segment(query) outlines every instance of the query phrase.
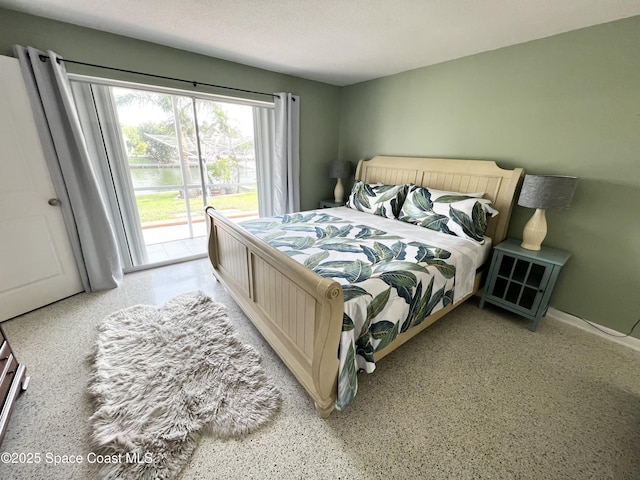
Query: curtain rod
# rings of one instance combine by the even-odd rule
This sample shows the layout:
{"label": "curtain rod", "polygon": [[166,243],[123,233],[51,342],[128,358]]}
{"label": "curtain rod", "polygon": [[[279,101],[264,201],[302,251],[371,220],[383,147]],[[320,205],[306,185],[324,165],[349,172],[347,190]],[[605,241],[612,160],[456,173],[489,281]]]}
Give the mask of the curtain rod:
{"label": "curtain rod", "polygon": [[[159,75],[107,66],[88,63],[80,61],[64,59],[60,57],[56,57],[56,61],[58,64],[62,61],[68,63],[82,65],[97,68],[110,70],[137,75],[145,76],[179,82],[188,83],[196,87],[199,85],[230,90],[247,93],[280,98],[280,96],[276,94],[249,90],[225,86],[207,83],[196,81],[192,81],[178,78]],[[40,54],[39,57],[43,62],[50,58],[49,56]]]}

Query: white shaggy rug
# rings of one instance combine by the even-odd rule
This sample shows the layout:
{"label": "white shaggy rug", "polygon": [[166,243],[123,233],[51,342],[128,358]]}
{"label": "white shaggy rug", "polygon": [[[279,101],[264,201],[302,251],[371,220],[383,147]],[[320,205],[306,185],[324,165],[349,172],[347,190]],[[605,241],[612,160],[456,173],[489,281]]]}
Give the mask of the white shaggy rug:
{"label": "white shaggy rug", "polygon": [[93,452],[111,457],[115,463],[102,463],[100,473],[103,478],[134,479],[170,479],[176,477],[190,458],[201,435],[206,432],[220,438],[236,437],[251,432],[272,418],[280,405],[280,394],[261,368],[259,355],[253,348],[239,342],[227,317],[225,308],[200,291],[179,295],[162,307],[138,305],[117,312],[105,318],[98,328],[98,338],[91,359],[93,366],[88,389],[95,401],[96,409],[90,420]]}

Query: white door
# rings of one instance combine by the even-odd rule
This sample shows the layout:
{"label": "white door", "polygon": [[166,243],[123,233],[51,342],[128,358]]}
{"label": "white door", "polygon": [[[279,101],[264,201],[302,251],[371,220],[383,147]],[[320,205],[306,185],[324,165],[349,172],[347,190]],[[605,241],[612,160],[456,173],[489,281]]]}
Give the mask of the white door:
{"label": "white door", "polygon": [[0,56],[0,321],[16,316],[77,293],[83,290],[60,208],[49,204],[50,199],[55,204],[56,195],[45,160],[18,60],[10,57]]}

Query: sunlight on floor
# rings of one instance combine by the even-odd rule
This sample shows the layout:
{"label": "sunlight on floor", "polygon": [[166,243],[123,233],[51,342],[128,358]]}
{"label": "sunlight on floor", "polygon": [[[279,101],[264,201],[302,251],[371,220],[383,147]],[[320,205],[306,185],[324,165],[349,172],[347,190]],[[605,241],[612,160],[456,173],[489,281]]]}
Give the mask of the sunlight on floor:
{"label": "sunlight on floor", "polygon": [[[143,233],[148,259],[148,264],[178,260],[196,255],[203,255],[207,253],[207,227],[204,220],[192,222],[192,233],[187,224],[156,226],[149,228],[143,228]],[[258,218],[257,212],[240,212],[230,211],[227,216],[233,221],[243,221]]]}

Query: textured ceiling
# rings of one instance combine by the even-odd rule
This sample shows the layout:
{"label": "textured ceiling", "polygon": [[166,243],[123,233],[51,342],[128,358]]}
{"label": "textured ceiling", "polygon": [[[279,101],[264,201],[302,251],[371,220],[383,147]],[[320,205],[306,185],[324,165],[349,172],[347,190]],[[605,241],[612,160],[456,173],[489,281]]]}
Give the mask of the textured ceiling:
{"label": "textured ceiling", "polygon": [[640,0],[135,0],[0,0],[0,6],[96,29],[140,39],[279,72],[338,85],[347,85],[597,24],[640,14]]}

